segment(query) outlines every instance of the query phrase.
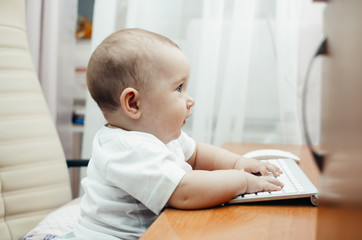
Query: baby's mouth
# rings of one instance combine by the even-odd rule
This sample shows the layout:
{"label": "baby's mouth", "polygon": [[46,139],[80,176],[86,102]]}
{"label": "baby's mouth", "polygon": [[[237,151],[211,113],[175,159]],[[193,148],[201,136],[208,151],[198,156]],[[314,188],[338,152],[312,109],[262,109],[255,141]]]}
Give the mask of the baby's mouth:
{"label": "baby's mouth", "polygon": [[190,116],[191,118],[192,113],[190,112],[189,112],[183,122],[183,125],[187,124],[186,123],[186,118],[187,120]]}
{"label": "baby's mouth", "polygon": [[193,113],[189,112],[186,117],[185,120],[185,122],[187,118],[188,120],[189,116],[190,118],[192,114]]}

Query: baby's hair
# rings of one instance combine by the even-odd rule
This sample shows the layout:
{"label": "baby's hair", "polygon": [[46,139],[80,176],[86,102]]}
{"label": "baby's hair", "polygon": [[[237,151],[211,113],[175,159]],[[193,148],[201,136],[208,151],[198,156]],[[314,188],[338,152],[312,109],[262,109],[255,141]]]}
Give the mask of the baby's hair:
{"label": "baby's hair", "polygon": [[103,41],[94,51],[89,61],[87,69],[87,83],[90,94],[102,111],[116,111],[120,106],[119,98],[123,90],[128,87],[132,87],[143,91],[155,72],[155,59],[157,59],[157,49],[163,45],[169,45],[179,48],[175,43],[162,35],[141,29],[124,29],[112,34]]}

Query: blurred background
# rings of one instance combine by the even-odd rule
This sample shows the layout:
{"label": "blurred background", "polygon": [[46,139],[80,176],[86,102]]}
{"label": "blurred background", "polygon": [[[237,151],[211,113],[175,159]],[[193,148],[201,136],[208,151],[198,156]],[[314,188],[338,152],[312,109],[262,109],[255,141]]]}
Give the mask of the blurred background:
{"label": "blurred background", "polygon": [[[67,158],[89,158],[91,153],[91,144],[94,134],[105,122],[98,108],[87,92],[85,73],[88,61],[92,52],[104,38],[113,32],[124,28],[139,27],[162,34],[176,42],[190,59],[191,71],[189,90],[196,102],[192,116],[183,130],[196,140],[219,145],[230,141],[261,143],[290,144],[304,144],[301,110],[302,87],[308,64],[323,37],[322,17],[325,4],[312,2],[312,0],[170,0],[27,0],[27,20],[28,36],[33,59],[53,119],[56,124]],[[318,145],[320,136],[320,86],[321,64],[317,60],[313,67],[309,81],[308,91],[307,114],[308,128],[313,144]]]}

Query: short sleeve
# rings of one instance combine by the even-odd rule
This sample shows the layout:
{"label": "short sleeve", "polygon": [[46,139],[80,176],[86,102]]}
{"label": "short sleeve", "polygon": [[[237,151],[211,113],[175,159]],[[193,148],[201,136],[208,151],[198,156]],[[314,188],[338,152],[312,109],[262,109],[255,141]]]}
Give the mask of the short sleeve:
{"label": "short sleeve", "polygon": [[196,146],[195,140],[190,137],[184,132],[182,131],[180,136],[177,140],[181,147],[184,154],[185,158],[186,161],[190,159],[193,154],[195,150],[195,146]]}
{"label": "short sleeve", "polygon": [[168,149],[162,142],[146,138],[142,140],[142,144],[137,144],[141,140],[133,141],[126,141],[129,143],[127,151],[120,153],[122,156],[115,154],[109,162],[106,168],[106,178],[113,185],[123,190],[139,201],[156,214],[158,214],[166,204],[168,200],[187,171],[187,169],[191,170],[190,166],[176,154]]}

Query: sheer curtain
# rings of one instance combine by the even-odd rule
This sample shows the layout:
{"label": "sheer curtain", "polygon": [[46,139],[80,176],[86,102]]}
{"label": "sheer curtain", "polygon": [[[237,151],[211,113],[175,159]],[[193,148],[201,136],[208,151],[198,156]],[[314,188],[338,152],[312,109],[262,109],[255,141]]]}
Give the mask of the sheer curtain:
{"label": "sheer curtain", "polygon": [[[107,34],[125,27],[139,27],[165,35],[177,43],[189,58],[191,65],[191,75],[189,91],[196,101],[193,111],[193,115],[183,129],[196,140],[220,145],[227,141],[297,144],[303,143],[300,110],[300,99],[301,83],[305,71],[306,63],[312,55],[322,34],[321,28],[323,5],[299,0],[251,0],[132,0],[116,0],[97,4],[96,0],[93,36],[105,37],[104,30],[97,31],[97,27],[107,29]],[[101,117],[93,117],[97,107],[88,98],[85,125],[85,137],[83,141],[83,156],[89,156],[91,138],[104,121]],[[318,140],[318,117],[316,118],[313,138]],[[107,5],[110,11],[104,11]],[[320,113],[314,111],[315,116]]]}
{"label": "sheer curtain", "polygon": [[72,125],[71,121],[73,100],[72,92],[75,75],[74,69],[75,63],[75,36],[77,13],[77,0],[66,0],[68,1],[55,0],[51,1],[47,0],[26,0],[26,20],[28,37],[30,50],[33,60],[34,66],[37,72],[47,104],[53,120],[56,126],[67,159],[72,157]]}
{"label": "sheer curtain", "polygon": [[246,101],[248,85],[248,80],[250,76],[252,41],[255,24],[256,1],[204,1],[202,16],[200,20],[194,20],[189,29],[189,35],[192,43],[199,46],[199,52],[191,51],[188,52],[193,63],[196,59],[196,67],[191,78],[194,83],[191,87],[196,90],[194,93],[196,103],[192,125],[191,134],[195,139],[205,142],[213,143],[219,145],[227,141],[242,141],[245,117]]}

